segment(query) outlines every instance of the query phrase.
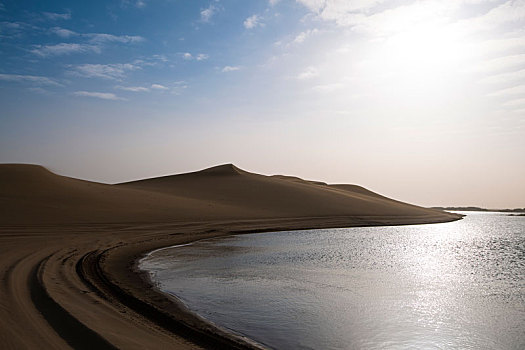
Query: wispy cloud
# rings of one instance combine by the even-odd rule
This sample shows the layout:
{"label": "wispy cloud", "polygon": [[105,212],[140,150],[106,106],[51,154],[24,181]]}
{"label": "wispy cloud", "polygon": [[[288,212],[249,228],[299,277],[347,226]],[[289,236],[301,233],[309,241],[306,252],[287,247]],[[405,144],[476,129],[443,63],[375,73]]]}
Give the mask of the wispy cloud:
{"label": "wispy cloud", "polygon": [[228,72],[237,71],[241,69],[241,66],[224,66],[221,71],[224,72]]}
{"label": "wispy cloud", "polygon": [[6,21],[2,21],[0,24],[0,38],[8,38],[6,37],[16,38],[20,37],[26,30],[35,28],[33,25],[19,21],[15,22]]}
{"label": "wispy cloud", "polygon": [[[334,26],[345,27],[336,32],[341,33],[341,39],[351,35],[353,39],[359,36],[368,43],[377,43],[389,49],[384,52],[393,52],[398,57],[380,59],[376,62],[399,64],[407,76],[413,75],[416,69],[423,70],[426,63],[437,68],[457,70],[458,75],[462,74],[484,84],[483,90],[492,90],[487,94],[492,97],[499,97],[493,103],[504,102],[506,107],[516,102],[504,101],[511,98],[518,101],[525,97],[525,54],[523,50],[525,46],[525,0],[470,0],[448,1],[423,0],[413,1],[359,0],[355,1],[335,0],[296,0],[310,11],[307,21],[322,29],[322,21],[326,22],[330,28]],[[298,34],[289,44],[304,44],[314,32],[311,28]],[[310,67],[296,76],[300,80],[312,79],[320,73]],[[338,84],[324,84],[313,88],[319,91],[330,91],[340,88]],[[370,75],[380,71],[385,65],[372,69],[373,58],[367,62],[369,68],[363,71]],[[322,73],[335,74],[325,64]],[[355,41],[351,44],[358,48],[360,43]],[[389,73],[396,71],[390,68]]]}
{"label": "wispy cloud", "polygon": [[160,90],[169,90],[169,88],[163,85],[159,84],[152,84],[151,87],[151,89]]}
{"label": "wispy cloud", "polygon": [[93,33],[81,34],[68,29],[57,27],[53,27],[49,31],[64,39],[74,37],[82,39],[85,42],[69,43],[63,43],[47,45],[37,45],[30,51],[35,54],[41,57],[46,57],[63,55],[75,53],[86,53],[88,52],[101,53],[103,48],[107,45],[113,43],[132,44],[144,41],[145,39],[140,36],[120,35],[116,35],[104,33]]}
{"label": "wispy cloud", "polygon": [[335,22],[339,25],[348,25],[362,19],[363,15],[359,15],[371,8],[384,1],[382,0],[352,1],[336,0],[332,1],[324,0],[297,0],[297,2],[301,3],[320,19]]}
{"label": "wispy cloud", "polygon": [[71,14],[69,13],[57,13],[47,12],[43,12],[43,14],[47,19],[54,20],[67,20],[71,19]]}
{"label": "wispy cloud", "polygon": [[42,57],[46,57],[63,55],[75,53],[80,53],[91,52],[100,53],[101,51],[100,47],[93,45],[88,44],[66,43],[62,43],[54,45],[39,45],[30,51],[35,54]]}
{"label": "wispy cloud", "polygon": [[194,55],[188,52],[186,52],[181,54],[184,60],[193,60],[200,61],[207,60],[209,57],[209,55],[201,53]]}
{"label": "wispy cloud", "polygon": [[485,78],[481,79],[481,81],[485,83],[494,84],[509,83],[515,81],[525,80],[525,69],[521,69],[521,70],[510,72],[503,73],[489,76]]}
{"label": "wispy cloud", "polygon": [[302,43],[311,36],[316,34],[320,31],[317,29],[310,29],[300,33],[296,36],[292,42],[296,44],[298,44]]}
{"label": "wispy cloud", "polygon": [[334,83],[330,84],[327,84],[317,85],[312,88],[315,91],[322,93],[330,93],[334,91],[339,90],[345,87],[345,85],[341,83]]}
{"label": "wispy cloud", "polygon": [[485,40],[472,46],[473,48],[479,55],[486,56],[492,56],[506,54],[522,48],[525,46],[525,33],[519,33],[514,36],[510,36],[506,35],[505,37],[495,39]]}
{"label": "wispy cloud", "polygon": [[508,101],[504,103],[503,102],[503,106],[512,107],[518,107],[525,106],[525,98],[519,98],[521,99],[516,99]]}
{"label": "wispy cloud", "polygon": [[41,87],[30,87],[26,89],[32,92],[44,95],[49,95],[50,93],[51,92]]}
{"label": "wispy cloud", "polygon": [[156,55],[152,55],[150,59],[151,60],[163,62],[167,62],[169,61],[167,57],[165,55],[155,54]]}
{"label": "wispy cloud", "polygon": [[83,34],[83,36],[88,37],[91,42],[96,43],[109,43],[113,42],[124,43],[136,43],[141,42],[145,40],[144,38],[140,36],[120,35],[121,36],[103,33],[89,33],[87,34]]}
{"label": "wispy cloud", "polygon": [[94,43],[100,44],[107,43],[136,43],[146,41],[142,36],[130,35],[115,35],[107,33],[78,33],[65,28],[57,27],[53,27],[49,31],[63,38],[75,37],[75,36],[83,38],[88,39],[89,42]]}
{"label": "wispy cloud", "polygon": [[141,86],[121,86],[119,85],[115,86],[116,89],[133,92],[141,92],[162,91],[170,91],[174,93],[183,89],[187,87],[185,82],[176,82],[172,84],[171,83],[172,87],[156,83],[151,84],[149,87]]}
{"label": "wispy cloud", "polygon": [[62,86],[61,84],[50,78],[42,76],[25,75],[9,74],[0,74],[0,81],[19,82],[19,83],[23,82],[27,82],[36,84],[41,85]]}
{"label": "wispy cloud", "polygon": [[53,33],[62,38],[67,38],[78,35],[76,32],[63,28],[58,27],[54,27],[50,29],[50,32]]}
{"label": "wispy cloud", "polygon": [[301,80],[305,80],[313,78],[318,76],[319,74],[318,70],[314,67],[310,66],[311,67],[307,67],[306,70],[305,70],[299,74],[298,73],[297,79]]}
{"label": "wispy cloud", "polygon": [[0,25],[2,29],[20,29],[25,24],[18,22],[12,22],[2,21],[4,22],[0,22]]}
{"label": "wispy cloud", "polygon": [[520,0],[516,1],[506,1],[489,10],[488,12],[482,15],[460,21],[459,24],[470,31],[485,31],[490,30],[503,24],[522,21],[525,19],[525,2]]}
{"label": "wispy cloud", "polygon": [[[438,16],[447,20],[454,19],[465,3],[474,3],[483,1],[444,1],[424,0],[408,3],[398,2],[397,5],[387,7],[379,6],[387,1],[383,0],[351,1],[339,0],[296,0],[310,10],[315,17],[322,20],[333,22],[337,25],[351,28],[374,35],[387,35],[419,23],[425,23],[434,19]],[[502,4],[498,4],[494,1],[486,1],[488,12],[459,21],[454,25],[464,31],[473,32],[484,31],[508,23],[522,21],[525,17],[525,1],[506,1]]]}
{"label": "wispy cloud", "polygon": [[212,4],[211,4],[206,8],[201,10],[200,15],[201,21],[204,22],[210,22],[211,19],[217,11],[217,8]]}
{"label": "wispy cloud", "polygon": [[172,88],[171,86],[170,92],[174,95],[181,95],[184,90],[188,88],[188,86],[186,82],[184,81],[176,81],[175,83],[174,81]]}
{"label": "wispy cloud", "polygon": [[147,6],[147,1],[143,0],[121,0],[121,7],[125,8],[131,6],[141,9]]}
{"label": "wispy cloud", "polygon": [[489,96],[501,96],[518,95],[520,94],[525,96],[525,85],[519,85],[513,87],[500,90],[489,94]]}
{"label": "wispy cloud", "polygon": [[150,89],[146,87],[136,86],[115,86],[116,89],[133,92],[146,92],[150,91]]}
{"label": "wispy cloud", "polygon": [[258,26],[263,26],[263,23],[261,22],[261,18],[259,15],[253,14],[255,15],[250,16],[244,20],[243,24],[246,29],[252,29]]}
{"label": "wispy cloud", "polygon": [[209,55],[205,54],[199,54],[196,56],[196,60],[199,61],[207,60],[209,57]]}
{"label": "wispy cloud", "polygon": [[21,28],[31,26],[26,23],[22,22],[16,22],[2,21],[4,22],[0,22],[2,28],[15,29],[19,29]]}
{"label": "wispy cloud", "polygon": [[123,98],[119,97],[113,93],[101,92],[81,91],[77,91],[73,93],[73,95],[78,96],[89,97],[107,100],[126,100]]}
{"label": "wispy cloud", "polygon": [[135,6],[138,8],[144,8],[146,6],[146,2],[142,0],[138,0],[135,2]]}
{"label": "wispy cloud", "polygon": [[517,68],[524,66],[525,68],[525,54],[517,54],[519,55],[514,55],[498,57],[493,59],[483,61],[473,68],[474,71],[490,73],[494,72],[503,71],[510,69]]}
{"label": "wispy cloud", "polygon": [[141,68],[139,65],[128,63],[123,64],[85,64],[74,66],[72,66],[72,73],[79,76],[90,78],[99,78],[113,80],[119,80],[124,78],[127,72],[137,70]]}

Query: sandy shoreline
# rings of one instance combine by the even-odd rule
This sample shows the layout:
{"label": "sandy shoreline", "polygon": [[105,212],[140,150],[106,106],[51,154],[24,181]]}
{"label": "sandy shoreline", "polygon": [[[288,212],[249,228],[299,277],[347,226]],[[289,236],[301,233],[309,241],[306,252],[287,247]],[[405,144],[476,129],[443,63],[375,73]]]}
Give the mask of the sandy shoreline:
{"label": "sandy shoreline", "polygon": [[[266,228],[263,223],[253,222],[251,227],[245,227],[236,230],[235,227],[230,227],[231,232],[223,229],[226,227],[218,227],[218,231],[214,232],[207,232],[204,237],[200,237],[189,241],[185,239],[181,242],[177,239],[175,244],[152,249],[153,250],[135,252],[130,257],[134,262],[129,269],[139,277],[140,281],[131,282],[137,287],[132,293],[140,289],[145,290],[149,289],[148,293],[143,294],[139,292],[134,296],[141,300],[145,299],[155,307],[161,310],[164,309],[175,322],[180,322],[187,325],[197,333],[185,333],[183,330],[180,334],[188,339],[195,340],[193,336],[198,336],[201,341],[206,339],[204,346],[211,345],[215,347],[223,345],[229,348],[236,348],[257,349],[264,348],[264,345],[259,344],[249,339],[235,334],[216,326],[214,324],[190,311],[186,306],[175,297],[162,292],[154,286],[148,274],[144,271],[138,269],[137,266],[140,260],[153,251],[172,246],[189,244],[200,240],[213,238],[236,234],[264,232],[282,231],[284,222],[280,222],[277,226],[270,225]],[[299,222],[290,223],[286,230],[321,228],[329,228],[342,227],[338,225],[332,226],[326,221],[321,220],[316,223],[312,222],[307,226]],[[378,226],[375,224],[368,225],[364,224],[349,224],[343,227],[347,227]],[[209,337],[211,344],[206,343]]]}
{"label": "sandy shoreline", "polygon": [[[182,243],[166,246],[142,253],[139,257],[135,257],[131,270],[139,276],[142,281],[135,284],[140,287],[149,288],[154,292],[167,299],[177,307],[176,315],[170,315],[176,319],[178,315],[187,315],[191,321],[192,327],[203,332],[206,336],[213,335],[213,337],[220,337],[230,348],[238,346],[248,349],[267,349],[266,345],[258,343],[254,340],[219,326],[192,311],[176,296],[162,291],[155,284],[148,272],[139,268],[140,262],[156,252],[166,249],[188,246],[198,242],[205,241],[215,238],[224,237],[240,234],[250,234],[266,232],[278,232],[294,230],[305,230],[312,229],[312,226],[307,228],[298,228],[286,230],[268,229],[246,229],[241,232],[225,232],[224,234],[214,235],[205,238],[201,238]],[[344,227],[357,227],[376,226],[378,225],[355,225]],[[320,228],[342,228],[340,227],[317,227]],[[189,320],[185,318],[181,322],[186,322]],[[233,340],[233,344],[228,343]],[[214,347],[218,345],[213,343]]]}
{"label": "sandy shoreline", "polygon": [[57,349],[76,348],[112,349],[116,348],[135,349],[171,348],[176,349],[217,348],[258,348],[255,344],[217,328],[192,313],[174,299],[160,292],[153,286],[145,272],[137,272],[136,267],[138,260],[154,249],[232,234],[303,229],[426,223],[456,220],[457,216],[445,221],[441,215],[434,218],[375,218],[367,224],[363,218],[339,217],[197,222],[187,222],[156,224],[92,224],[33,226],[2,226],[0,239],[3,250],[0,260],[3,275],[1,289],[2,303],[0,323],[0,347],[7,349],[52,347]]}

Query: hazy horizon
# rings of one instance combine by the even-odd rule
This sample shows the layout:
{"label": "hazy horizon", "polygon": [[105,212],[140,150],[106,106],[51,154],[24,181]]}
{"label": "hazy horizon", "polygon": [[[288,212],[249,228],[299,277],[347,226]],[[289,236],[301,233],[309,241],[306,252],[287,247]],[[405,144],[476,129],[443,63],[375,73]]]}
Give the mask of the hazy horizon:
{"label": "hazy horizon", "polygon": [[475,206],[493,208],[525,207],[525,22],[525,1],[464,0],[460,1],[392,1],[264,0],[245,2],[222,0],[195,1],[145,0],[94,1],[89,3],[64,1],[0,1],[0,163],[38,163],[62,175],[108,183],[194,171],[229,162],[245,170],[268,175],[280,174],[333,183],[354,183],[393,198],[424,206]]}

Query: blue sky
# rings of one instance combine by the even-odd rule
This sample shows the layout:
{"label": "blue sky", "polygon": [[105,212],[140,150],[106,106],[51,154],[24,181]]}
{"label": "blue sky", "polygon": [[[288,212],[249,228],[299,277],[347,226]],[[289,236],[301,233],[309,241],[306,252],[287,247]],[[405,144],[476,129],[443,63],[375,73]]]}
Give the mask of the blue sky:
{"label": "blue sky", "polygon": [[525,162],[522,155],[525,145],[525,1],[463,0],[454,1],[412,0],[326,0],[180,1],[173,0],[111,1],[0,1],[0,162],[39,163],[64,175],[109,182],[195,170],[229,161],[249,170],[266,174],[282,173],[331,182],[358,183],[385,194],[424,205],[525,206]]}

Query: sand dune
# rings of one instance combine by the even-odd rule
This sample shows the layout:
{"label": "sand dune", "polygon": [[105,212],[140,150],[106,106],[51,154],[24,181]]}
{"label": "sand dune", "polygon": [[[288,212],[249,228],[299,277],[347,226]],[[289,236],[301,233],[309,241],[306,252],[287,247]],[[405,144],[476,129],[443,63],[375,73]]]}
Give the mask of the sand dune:
{"label": "sand dune", "polygon": [[297,178],[284,176],[265,176],[244,171],[231,164],[227,164],[197,172],[136,181],[120,184],[118,188],[127,188],[155,192],[161,194],[168,194],[191,199],[244,208],[251,208],[269,217],[329,216],[340,215],[410,215],[417,216],[436,215],[437,212],[389,199],[356,185],[337,185],[331,186],[321,182],[308,181]]}
{"label": "sand dune", "polygon": [[112,185],[90,182],[57,175],[40,166],[30,165],[8,165],[0,165],[0,209],[3,213],[2,223],[119,222],[151,222],[205,219],[266,218],[356,215],[361,216],[423,216],[448,215],[437,211],[426,209],[389,199],[355,185],[331,185],[284,176],[265,176],[243,171],[230,164],[215,167],[192,173],[162,177]]}
{"label": "sand dune", "polygon": [[40,166],[32,165],[8,165],[0,165],[0,208],[2,212],[1,223],[52,223],[119,222],[151,222],[224,217],[229,217],[233,213],[237,216],[258,216],[249,208],[235,208],[209,201],[177,196],[171,193],[147,192],[124,187],[85,181],[57,175]]}
{"label": "sand dune", "polygon": [[0,349],[78,348],[92,349],[245,348],[256,347],[248,341],[220,330],[193,315],[180,304],[159,293],[133,269],[134,261],[148,251],[165,246],[234,233],[308,228],[429,223],[457,220],[459,216],[441,211],[422,208],[387,198],[356,185],[333,185],[286,176],[266,176],[250,173],[228,164],[196,172],[110,185],[80,180],[57,175],[37,165],[1,164],[0,171]]}

